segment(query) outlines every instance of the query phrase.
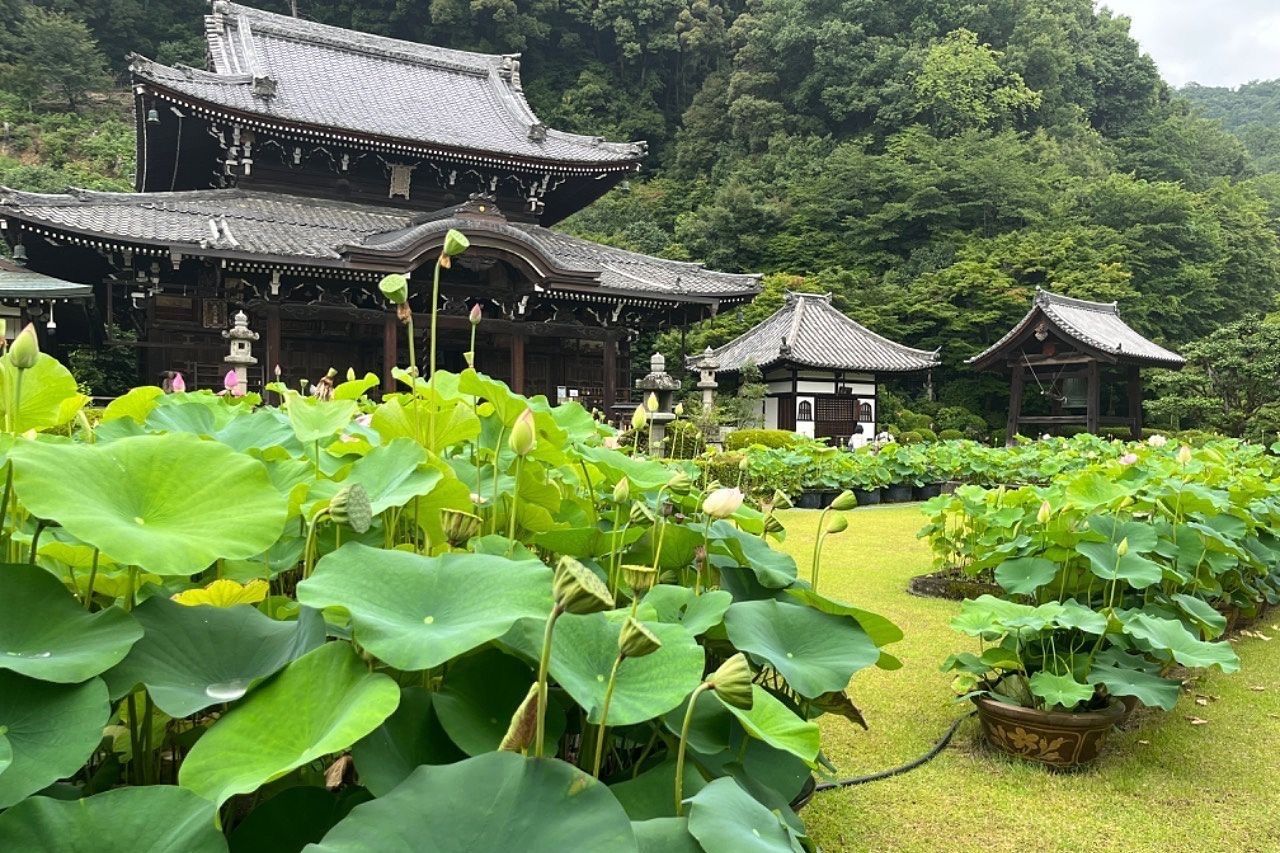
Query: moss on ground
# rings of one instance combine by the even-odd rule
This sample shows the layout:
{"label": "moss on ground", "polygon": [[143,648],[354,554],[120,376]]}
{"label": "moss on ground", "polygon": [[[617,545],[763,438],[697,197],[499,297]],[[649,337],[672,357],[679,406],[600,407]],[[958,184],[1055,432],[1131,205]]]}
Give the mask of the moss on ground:
{"label": "moss on ground", "polygon": [[[936,760],[904,776],[818,795],[803,814],[813,836],[825,851],[1011,851],[1162,851],[1172,853],[1280,851],[1280,611],[1271,612],[1254,629],[1276,641],[1244,637],[1235,643],[1243,668],[1237,675],[1205,675],[1169,714],[1144,714],[1131,729],[1114,735],[1096,766],[1078,774],[1054,774],[991,752],[976,743],[976,722],[964,723],[950,746]],[[856,674],[849,691],[872,727],[867,733],[840,719],[823,719],[825,748],[843,776],[858,775],[901,764],[925,752],[964,708],[954,703],[939,664],[948,653],[970,647],[947,626],[958,603],[920,598],[905,592],[910,577],[931,571],[928,549],[914,536],[923,523],[918,504],[855,509],[847,533],[827,539],[821,577],[823,592],[894,619],[907,636],[889,649],[904,662],[900,671],[867,670]],[[789,534],[782,546],[794,555],[806,577],[819,513],[794,509],[783,516]]]}

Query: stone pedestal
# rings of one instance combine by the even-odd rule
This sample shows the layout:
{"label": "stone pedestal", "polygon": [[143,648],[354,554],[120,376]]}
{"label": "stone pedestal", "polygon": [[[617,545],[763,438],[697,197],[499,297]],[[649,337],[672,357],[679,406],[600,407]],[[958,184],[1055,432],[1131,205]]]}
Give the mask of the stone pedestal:
{"label": "stone pedestal", "polygon": [[259,333],[251,331],[248,327],[248,317],[242,310],[234,315],[232,329],[222,331],[222,337],[230,342],[229,354],[224,358],[224,362],[236,373],[237,381],[236,396],[243,395],[247,390],[247,368],[259,362],[252,354],[252,343],[260,339]]}
{"label": "stone pedestal", "polygon": [[653,353],[650,364],[650,373],[635,382],[635,387],[640,393],[643,403],[647,403],[651,394],[657,398],[657,409],[651,412],[646,404],[644,409],[650,428],[651,441],[649,451],[652,456],[663,456],[663,442],[665,437],[666,425],[675,420],[676,416],[672,410],[674,394],[681,386],[679,381],[665,371],[665,358],[659,353]]}

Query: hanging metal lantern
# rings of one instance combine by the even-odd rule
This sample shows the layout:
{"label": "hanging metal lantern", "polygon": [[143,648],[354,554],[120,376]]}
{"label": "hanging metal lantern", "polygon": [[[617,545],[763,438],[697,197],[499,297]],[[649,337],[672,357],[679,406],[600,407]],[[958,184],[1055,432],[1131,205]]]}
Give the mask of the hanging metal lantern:
{"label": "hanging metal lantern", "polygon": [[1080,377],[1070,377],[1062,380],[1063,407],[1067,409],[1087,409],[1087,395],[1088,387],[1086,378]]}

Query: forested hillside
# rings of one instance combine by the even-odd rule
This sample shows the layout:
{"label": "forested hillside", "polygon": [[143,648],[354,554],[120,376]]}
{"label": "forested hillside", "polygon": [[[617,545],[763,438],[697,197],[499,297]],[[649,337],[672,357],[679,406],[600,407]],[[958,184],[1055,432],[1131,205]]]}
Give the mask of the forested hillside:
{"label": "forested hillside", "polygon": [[[769,272],[768,291],[754,304],[692,331],[689,348],[722,342],[776,308],[785,287],[833,290],[842,309],[876,329],[918,347],[941,347],[947,366],[936,383],[942,402],[967,406],[994,419],[1005,401],[999,382],[977,379],[959,365],[1022,315],[1037,284],[1087,298],[1118,299],[1134,325],[1177,349],[1227,324],[1272,313],[1280,286],[1280,187],[1276,82],[1230,92],[1196,87],[1172,92],[1129,35],[1128,22],[1084,0],[490,0],[297,0],[298,14],[318,21],[457,47],[523,53],[522,76],[528,96],[547,124],[616,138],[649,140],[652,152],[646,173],[565,224],[581,234],[643,251],[706,261],[724,269]],[[133,153],[127,99],[113,96],[131,49],[167,62],[202,63],[201,0],[0,0],[4,70],[0,112],[9,129],[0,152],[0,182],[27,187],[127,186]],[[1182,420],[1226,427],[1210,404]],[[1164,383],[1174,403],[1158,410],[1178,414],[1176,383]],[[263,7],[288,13],[288,2],[261,0]]]}

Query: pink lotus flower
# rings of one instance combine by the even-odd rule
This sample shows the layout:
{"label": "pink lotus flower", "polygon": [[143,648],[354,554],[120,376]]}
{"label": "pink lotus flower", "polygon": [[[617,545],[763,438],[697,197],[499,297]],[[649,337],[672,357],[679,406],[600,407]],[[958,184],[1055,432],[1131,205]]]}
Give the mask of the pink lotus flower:
{"label": "pink lotus flower", "polygon": [[371,427],[372,415],[370,414],[363,414],[355,417],[355,423],[363,427]]}
{"label": "pink lotus flower", "polygon": [[185,380],[180,372],[175,372],[171,382],[171,388],[174,393],[181,393],[186,391]]}
{"label": "pink lotus flower", "polygon": [[482,319],[482,307],[480,303],[476,303],[471,309],[469,316],[469,321],[472,326],[476,326],[479,325]]}
{"label": "pink lotus flower", "polygon": [[602,442],[603,446],[607,449],[619,449],[620,445],[619,439],[615,436],[606,436]]}
{"label": "pink lotus flower", "polygon": [[245,395],[245,390],[241,385],[238,377],[234,369],[228,371],[224,378],[224,389],[232,396],[237,397],[241,397]]}
{"label": "pink lotus flower", "polygon": [[1137,455],[1133,453],[1128,453],[1119,458],[1121,464],[1126,466],[1134,464],[1138,461]]}

